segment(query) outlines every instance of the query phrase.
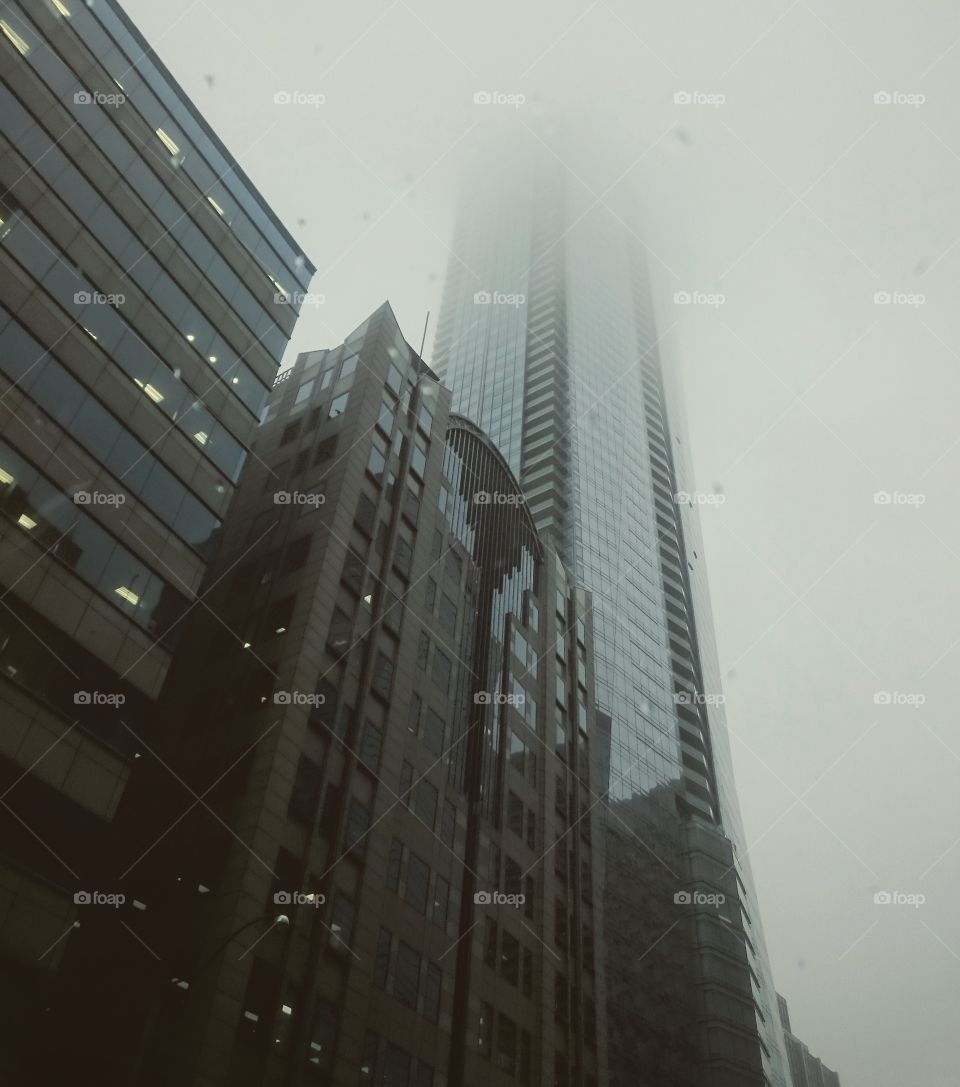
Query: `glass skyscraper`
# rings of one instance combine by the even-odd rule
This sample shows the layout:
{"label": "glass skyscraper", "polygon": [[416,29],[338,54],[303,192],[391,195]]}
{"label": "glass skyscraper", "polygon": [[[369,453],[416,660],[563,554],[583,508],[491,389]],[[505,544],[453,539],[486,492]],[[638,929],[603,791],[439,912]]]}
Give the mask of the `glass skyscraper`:
{"label": "glass skyscraper", "polygon": [[593,739],[594,789],[603,816],[599,882],[603,885],[602,950],[611,1084],[787,1084],[784,1046],[734,785],[696,512],[688,468],[678,378],[661,365],[646,257],[629,206],[596,199],[605,182],[590,187],[562,164],[568,150],[545,145],[533,153],[503,140],[482,157],[489,165],[472,169],[456,225],[432,364],[454,395],[454,409],[474,420],[499,446],[520,481],[539,531],[550,539],[594,602],[598,735]]}
{"label": "glass skyscraper", "polygon": [[108,996],[95,981],[105,932],[128,937],[116,954],[125,958],[142,951],[105,901],[119,892],[115,847],[125,799],[139,790],[133,769],[143,767],[159,726],[156,702],[182,633],[181,620],[197,605],[202,582],[313,267],[143,37],[113,0],[23,0],[0,10],[0,785],[0,888],[0,1000],[6,1027],[4,1072],[20,1081],[49,1055],[83,1068],[84,1027]]}

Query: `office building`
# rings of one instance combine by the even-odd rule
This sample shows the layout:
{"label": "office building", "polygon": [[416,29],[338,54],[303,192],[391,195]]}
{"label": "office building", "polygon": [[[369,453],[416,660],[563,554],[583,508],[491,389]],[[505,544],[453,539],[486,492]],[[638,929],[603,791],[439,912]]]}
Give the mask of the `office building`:
{"label": "office building", "polygon": [[782,995],[777,994],[779,1016],[785,1039],[788,1059],[791,1087],[841,1087],[838,1074],[824,1065],[820,1059],[812,1055],[807,1046],[792,1033],[788,1005]]}
{"label": "office building", "polygon": [[0,1000],[7,1037],[3,1057],[12,1083],[64,1043],[75,1011],[98,989],[94,978],[68,997],[57,988],[91,956],[100,926],[115,930],[129,942],[119,953],[140,954],[136,942],[100,903],[119,880],[110,851],[116,817],[137,758],[154,737],[156,701],[218,537],[261,411],[313,270],[289,234],[123,12],[111,0],[7,3],[0,14],[0,619],[0,836]]}
{"label": "office building", "polygon": [[596,663],[598,779],[593,788],[602,825],[596,860],[604,892],[597,942],[605,961],[610,1084],[786,1085],[786,1056],[736,796],[697,518],[699,495],[690,481],[677,375],[661,362],[647,256],[629,205],[606,187],[623,168],[602,169],[603,155],[575,154],[562,135],[544,126],[542,139],[500,137],[476,155],[461,201],[433,353],[433,367],[453,392],[453,406],[488,432],[517,476],[539,530],[550,533],[578,584],[593,595]]}
{"label": "office building", "polygon": [[467,419],[449,414],[449,393],[404,339],[386,303],[336,348],[307,352],[280,374],[210,575],[209,610],[196,612],[171,679],[164,712],[172,727],[150,800],[155,822],[131,848],[130,891],[147,906],[130,924],[169,967],[152,994],[140,994],[147,1031],[133,1083],[416,1085],[605,1083],[600,985],[595,966],[595,817],[588,789],[594,716],[591,606],[535,527],[512,472],[486,436]]}

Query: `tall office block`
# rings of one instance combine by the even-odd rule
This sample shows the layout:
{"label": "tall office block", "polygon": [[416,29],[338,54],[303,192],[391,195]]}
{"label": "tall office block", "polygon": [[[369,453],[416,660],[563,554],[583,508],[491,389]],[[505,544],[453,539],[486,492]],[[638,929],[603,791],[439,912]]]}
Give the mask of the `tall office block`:
{"label": "tall office block", "polygon": [[166,966],[139,998],[148,1028],[140,1041],[135,1083],[406,1085],[605,1083],[603,1009],[594,952],[596,881],[592,859],[597,829],[588,790],[594,711],[591,606],[535,527],[513,473],[487,437],[470,420],[449,414],[449,392],[404,340],[386,304],[335,349],[308,352],[280,375],[210,576],[209,611],[197,611],[171,678],[164,712],[172,727],[149,794],[155,821],[132,846],[128,888],[147,908],[128,922]]}
{"label": "tall office block", "polygon": [[[53,977],[77,966],[99,925],[124,930],[101,901],[119,882],[111,857],[112,826],[137,757],[153,728],[155,701],[207,567],[261,411],[296,318],[297,296],[313,273],[296,244],[135,28],[113,2],[36,2],[7,3],[0,15],[0,606],[0,780],[3,850],[0,862],[0,1004],[11,1039],[3,1058],[22,1070],[63,1043],[60,1028],[71,1015],[52,995]],[[97,991],[93,980],[78,1001]]]}
{"label": "tall office block", "polygon": [[453,250],[439,318],[433,365],[454,394],[454,406],[488,431],[517,475],[537,527],[554,534],[560,554],[593,599],[596,654],[598,774],[593,786],[603,827],[598,859],[604,887],[602,929],[598,934],[605,970],[611,1084],[787,1084],[784,1046],[734,786],[697,519],[696,498],[688,470],[677,377],[661,365],[646,256],[628,207],[618,204],[601,176],[586,191],[591,168],[580,159],[569,173],[562,164],[567,148],[530,153],[531,139],[488,146],[471,170],[452,242]]}

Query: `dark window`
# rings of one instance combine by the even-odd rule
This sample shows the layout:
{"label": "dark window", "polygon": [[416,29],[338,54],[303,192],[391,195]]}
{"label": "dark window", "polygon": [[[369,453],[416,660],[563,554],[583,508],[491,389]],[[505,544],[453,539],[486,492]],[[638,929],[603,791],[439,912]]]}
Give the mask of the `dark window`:
{"label": "dark window", "polygon": [[316,704],[311,707],[308,719],[312,726],[335,731],[337,711],[339,704],[339,693],[337,688],[331,680],[325,677],[318,681],[315,692],[317,696]]}
{"label": "dark window", "polygon": [[318,829],[319,833],[328,839],[332,839],[335,834],[342,805],[341,800],[341,788],[329,783],[326,788]]}
{"label": "dark window", "polygon": [[333,459],[336,451],[337,441],[337,437],[333,436],[324,439],[317,444],[313,462],[315,466]]}
{"label": "dark window", "polygon": [[286,426],[282,433],[280,441],[280,445],[284,445],[293,440],[299,433],[301,425],[301,421],[295,421]]}
{"label": "dark window", "polygon": [[520,946],[519,941],[504,928],[501,941],[500,973],[509,983],[515,986],[519,986]]}
{"label": "dark window", "polygon": [[416,665],[418,669],[422,670],[426,669],[430,646],[430,640],[428,636],[425,632],[421,632],[419,636]]}
{"label": "dark window", "polygon": [[290,623],[293,613],[295,599],[292,595],[273,603],[269,608],[264,619],[264,630],[267,635],[277,635],[285,633]]}
{"label": "dark window", "polygon": [[434,684],[444,693],[448,693],[451,673],[451,664],[450,660],[438,647],[434,653],[431,676]]}
{"label": "dark window", "polygon": [[357,501],[355,517],[355,522],[368,537],[372,538],[374,533],[374,528],[376,521],[376,506],[367,495],[361,494]]}
{"label": "dark window", "polygon": [[423,1016],[431,1022],[435,1023],[439,1021],[442,981],[442,972],[439,966],[428,962],[425,974],[424,987]]}
{"label": "dark window", "polygon": [[344,583],[358,595],[362,593],[363,580],[366,567],[364,559],[351,548],[347,551],[341,576]]}
{"label": "dark window", "polygon": [[441,624],[451,636],[455,635],[457,618],[457,608],[452,599],[445,592],[441,596],[438,615]]}
{"label": "dark window", "polygon": [[413,782],[414,769],[412,764],[408,760],[403,760],[402,764],[399,789],[401,798],[407,807],[411,807],[411,793]]}
{"label": "dark window", "polygon": [[444,722],[433,710],[428,708],[424,724],[423,735],[423,743],[427,750],[433,754],[439,756],[443,750],[444,732]]}
{"label": "dark window", "polygon": [[340,607],[335,607],[331,619],[327,643],[332,650],[340,655],[349,648],[352,631],[352,620]]}
{"label": "dark window", "polygon": [[455,843],[456,825],[456,807],[450,800],[445,800],[441,816],[440,837],[443,842],[453,849]]}
{"label": "dark window", "polygon": [[369,720],[365,720],[358,756],[361,762],[374,774],[378,773],[380,761],[382,744],[382,731]]}
{"label": "dark window", "polygon": [[510,1075],[516,1075],[517,1039],[517,1028],[515,1023],[508,1017],[500,1012],[498,1020],[497,1066]]}
{"label": "dark window", "polygon": [[415,949],[401,940],[398,947],[394,984],[394,994],[403,1003],[411,1007],[416,1008],[419,989],[419,981],[421,957]]}
{"label": "dark window", "polygon": [[416,735],[418,731],[420,718],[422,707],[422,698],[417,694],[412,694],[409,707],[407,729],[412,735]]}
{"label": "dark window", "polygon": [[392,943],[392,935],[390,931],[382,927],[379,930],[374,964],[373,979],[374,983],[378,988],[385,989],[387,980]]}
{"label": "dark window", "polygon": [[406,1051],[392,1043],[388,1043],[384,1056],[383,1087],[410,1087],[411,1057]]}
{"label": "dark window", "polygon": [[284,562],[284,572],[289,572],[301,569],[305,564],[309,555],[312,537],[308,535],[299,538],[289,545]]}
{"label": "dark window", "polygon": [[293,787],[288,807],[288,816],[304,823],[308,823],[313,819],[323,778],[323,771],[321,767],[302,754],[298,761]]}
{"label": "dark window", "polygon": [[379,1045],[379,1037],[374,1031],[367,1031],[365,1035],[361,1054],[359,1074],[359,1085],[371,1085],[375,1082],[377,1057]]}
{"label": "dark window", "polygon": [[335,950],[347,951],[352,940],[355,913],[355,904],[340,892],[335,900],[330,923],[329,946]]}
{"label": "dark window", "polygon": [[391,844],[388,859],[386,879],[386,886],[392,891],[397,892],[399,888],[400,875],[403,853],[403,844],[399,839],[393,838]]}
{"label": "dark window", "polygon": [[435,879],[432,915],[433,921],[442,928],[446,927],[448,917],[450,885],[447,880],[438,874]]}
{"label": "dark window", "polygon": [[522,837],[523,831],[524,806],[522,800],[510,790],[507,800],[507,821],[509,829],[517,836]]}
{"label": "dark window", "polygon": [[371,685],[371,690],[385,700],[389,700],[394,672],[394,663],[384,652],[378,652],[375,661]]}
{"label": "dark window", "polygon": [[480,1011],[477,1034],[477,1047],[481,1055],[489,1059],[491,1055],[493,1024],[493,1006],[483,1000],[480,1005]]}
{"label": "dark window", "polygon": [[412,852],[408,857],[404,898],[406,902],[423,915],[426,911],[430,869],[427,864],[414,854]]}
{"label": "dark window", "polygon": [[306,1060],[307,1068],[320,1073],[329,1071],[332,1066],[334,1049],[338,1026],[338,1012],[335,1005],[323,999],[318,999],[315,1010]]}
{"label": "dark window", "polygon": [[459,584],[462,574],[463,563],[459,555],[451,548],[447,553],[445,562],[447,575],[456,583]]}
{"label": "dark window", "polygon": [[334,398],[330,406],[329,417],[334,418],[338,417],[344,413],[347,405],[349,394],[345,393]]}
{"label": "dark window", "polygon": [[416,1077],[416,1087],[433,1087],[434,1083],[434,1068],[421,1060],[418,1061]]}
{"label": "dark window", "polygon": [[484,943],[484,950],[483,957],[486,965],[495,970],[497,966],[498,924],[490,918],[488,916],[485,920]]}
{"label": "dark window", "polygon": [[438,800],[438,789],[427,781],[421,781],[416,791],[415,810],[416,816],[432,831],[435,825]]}
{"label": "dark window", "polygon": [[395,365],[391,364],[386,381],[386,385],[395,396],[399,396],[400,391],[403,383],[403,376],[401,372]]}
{"label": "dark window", "polygon": [[344,837],[344,850],[351,853],[356,857],[361,858],[365,855],[368,831],[371,823],[371,814],[369,808],[360,803],[356,798],[351,798],[346,821]]}
{"label": "dark window", "polygon": [[281,976],[277,968],[259,959],[255,959],[252,965],[242,1006],[243,1008],[240,1021],[240,1033],[247,1041],[264,1046],[268,1045],[272,1034],[274,1017],[276,1013],[279,999]]}
{"label": "dark window", "polygon": [[398,535],[395,546],[393,560],[393,566],[402,577],[409,578],[411,568],[412,556],[412,544],[402,536]]}
{"label": "dark window", "polygon": [[524,994],[528,997],[532,997],[533,991],[533,983],[534,959],[533,952],[528,948],[522,948],[522,986]]}

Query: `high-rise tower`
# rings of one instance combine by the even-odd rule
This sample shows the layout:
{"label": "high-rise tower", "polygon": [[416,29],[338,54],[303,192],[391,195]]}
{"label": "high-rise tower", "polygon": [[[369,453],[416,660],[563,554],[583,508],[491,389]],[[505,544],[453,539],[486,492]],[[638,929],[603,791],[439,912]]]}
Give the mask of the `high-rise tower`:
{"label": "high-rise tower", "polygon": [[603,893],[602,959],[605,964],[611,1083],[786,1084],[784,1047],[733,780],[693,488],[687,468],[677,376],[661,364],[645,250],[627,207],[602,194],[609,182],[583,183],[598,160],[567,169],[568,147],[551,148],[530,138],[536,153],[506,145],[484,158],[493,169],[474,168],[461,204],[432,363],[453,394],[455,407],[494,438],[518,477],[539,531],[548,533],[580,584],[593,593],[598,714],[593,788],[602,811],[601,874]]}

